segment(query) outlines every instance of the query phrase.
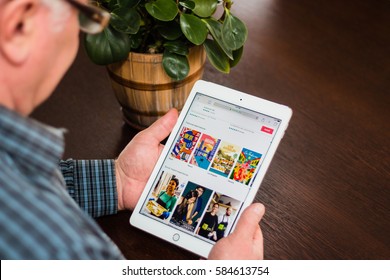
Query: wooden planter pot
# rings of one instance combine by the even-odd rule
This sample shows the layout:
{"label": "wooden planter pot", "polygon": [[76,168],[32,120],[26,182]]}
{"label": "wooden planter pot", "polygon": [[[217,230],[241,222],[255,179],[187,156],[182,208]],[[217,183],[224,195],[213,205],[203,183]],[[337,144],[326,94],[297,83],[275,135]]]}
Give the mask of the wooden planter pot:
{"label": "wooden planter pot", "polygon": [[164,71],[162,65],[162,54],[151,54],[129,53],[128,60],[118,63],[108,65],[107,68],[115,94],[122,108],[124,119],[128,124],[137,129],[143,129],[147,127],[167,112],[171,108],[175,106],[180,112],[195,82],[202,78],[206,56],[203,46],[200,46],[191,48],[188,58],[190,65],[190,73],[183,81],[173,81]]}

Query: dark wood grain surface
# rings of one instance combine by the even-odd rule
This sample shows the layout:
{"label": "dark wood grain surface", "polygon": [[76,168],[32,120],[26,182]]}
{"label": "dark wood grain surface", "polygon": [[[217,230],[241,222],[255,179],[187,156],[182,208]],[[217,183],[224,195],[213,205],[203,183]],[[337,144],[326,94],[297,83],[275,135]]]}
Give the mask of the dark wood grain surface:
{"label": "dark wood grain surface", "polygon": [[[236,0],[233,11],[248,24],[249,36],[242,62],[228,75],[221,74],[207,64],[204,79],[290,106],[294,112],[290,125],[255,199],[266,205],[266,214],[261,226],[264,234],[265,259],[390,259],[390,0],[345,0],[341,1],[309,0],[286,1],[280,0]],[[81,47],[75,63],[50,99],[34,112],[33,116],[54,126],[67,128],[65,158],[115,158],[136,132],[123,123],[119,106],[113,95],[105,69],[90,63]],[[128,222],[130,212],[126,211],[96,220],[129,259],[198,259],[194,255],[131,227]]]}

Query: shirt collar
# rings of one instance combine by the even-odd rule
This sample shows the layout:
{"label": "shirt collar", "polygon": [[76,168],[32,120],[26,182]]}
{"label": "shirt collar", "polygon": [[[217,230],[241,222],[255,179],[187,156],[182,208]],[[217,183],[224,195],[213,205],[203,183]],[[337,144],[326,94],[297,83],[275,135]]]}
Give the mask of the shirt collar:
{"label": "shirt collar", "polygon": [[34,172],[47,172],[51,173],[53,169],[58,166],[58,162],[63,153],[64,149],[63,129],[57,129],[46,125],[30,118],[24,117],[16,112],[4,107],[0,105],[0,151],[2,150],[9,154],[13,160],[28,170]]}

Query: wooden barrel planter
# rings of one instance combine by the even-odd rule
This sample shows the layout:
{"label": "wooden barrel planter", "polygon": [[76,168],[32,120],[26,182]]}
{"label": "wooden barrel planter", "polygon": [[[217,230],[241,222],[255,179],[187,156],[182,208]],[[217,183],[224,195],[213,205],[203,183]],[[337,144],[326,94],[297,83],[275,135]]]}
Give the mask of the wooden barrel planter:
{"label": "wooden barrel planter", "polygon": [[162,54],[150,54],[130,53],[126,61],[109,65],[107,67],[113,89],[118,100],[121,106],[124,119],[129,125],[137,129],[143,129],[147,127],[167,112],[171,108],[175,106],[180,112],[195,82],[202,78],[206,56],[203,46],[192,47],[188,56],[190,67],[189,75],[183,80],[179,81],[174,81],[164,72],[162,64]]}

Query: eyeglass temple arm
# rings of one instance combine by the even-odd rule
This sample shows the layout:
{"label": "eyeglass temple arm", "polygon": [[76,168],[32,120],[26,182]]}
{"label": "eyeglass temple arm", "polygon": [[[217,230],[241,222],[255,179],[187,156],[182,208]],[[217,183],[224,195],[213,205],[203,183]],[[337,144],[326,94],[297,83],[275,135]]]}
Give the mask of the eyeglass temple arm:
{"label": "eyeglass temple arm", "polygon": [[87,16],[92,20],[99,23],[106,21],[109,19],[109,13],[103,10],[98,8],[91,5],[86,5],[75,0],[66,0],[66,1],[79,10]]}

